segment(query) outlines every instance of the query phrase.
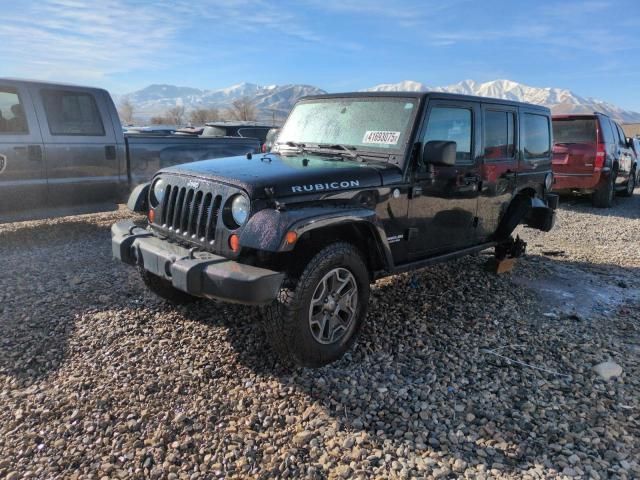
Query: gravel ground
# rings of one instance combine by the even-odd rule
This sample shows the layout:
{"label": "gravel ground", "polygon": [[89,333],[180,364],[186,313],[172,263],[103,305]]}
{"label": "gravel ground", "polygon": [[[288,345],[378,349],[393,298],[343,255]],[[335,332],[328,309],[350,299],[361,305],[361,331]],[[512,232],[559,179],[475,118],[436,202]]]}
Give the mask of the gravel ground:
{"label": "gravel ground", "polygon": [[[0,226],[0,403],[0,478],[286,478],[640,478],[640,316],[635,295],[640,283],[640,196],[638,192],[609,211],[591,209],[586,201],[573,200],[561,209],[557,228],[550,234],[521,230],[530,250],[512,275],[497,276],[484,270],[485,254],[379,281],[373,290],[369,316],[357,346],[343,360],[317,371],[283,367],[263,340],[255,309],[204,302],[176,309],[147,294],[135,271],[111,260],[109,225],[129,215],[122,211]],[[590,288],[615,288],[614,300],[596,301],[580,312],[565,308],[563,298],[580,293],[588,282]],[[606,382],[593,371],[594,366],[610,359],[623,369]],[[568,296],[552,296],[544,286],[546,282],[568,285]]]}

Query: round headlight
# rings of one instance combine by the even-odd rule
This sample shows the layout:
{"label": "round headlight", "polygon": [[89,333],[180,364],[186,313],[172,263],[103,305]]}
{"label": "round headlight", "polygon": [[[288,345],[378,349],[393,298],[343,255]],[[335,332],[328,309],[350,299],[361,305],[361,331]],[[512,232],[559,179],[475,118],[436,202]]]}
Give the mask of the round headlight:
{"label": "round headlight", "polygon": [[166,186],[165,181],[161,178],[156,180],[153,184],[151,189],[151,193],[150,197],[152,206],[158,206],[162,201],[164,197]]}
{"label": "round headlight", "polygon": [[242,226],[246,221],[249,215],[250,205],[249,200],[245,196],[241,195],[237,195],[232,201],[231,206],[231,211],[234,222],[239,226]]}

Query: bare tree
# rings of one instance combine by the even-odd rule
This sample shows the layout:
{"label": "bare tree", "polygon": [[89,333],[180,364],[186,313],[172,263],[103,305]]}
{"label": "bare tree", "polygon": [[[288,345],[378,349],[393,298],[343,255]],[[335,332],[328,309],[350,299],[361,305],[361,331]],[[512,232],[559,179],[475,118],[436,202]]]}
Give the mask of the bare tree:
{"label": "bare tree", "polygon": [[164,116],[168,119],[170,124],[181,125],[184,123],[185,109],[184,105],[177,105],[171,108],[166,112]]}
{"label": "bare tree", "polygon": [[171,124],[172,120],[169,118],[165,116],[161,115],[157,116],[154,116],[150,118],[150,122],[148,122],[152,125],[164,125]]}
{"label": "bare tree", "polygon": [[190,111],[188,117],[191,124],[195,126],[202,125],[208,122],[218,121],[220,117],[218,109],[211,107],[213,108],[203,108],[195,109]]}
{"label": "bare tree", "polygon": [[134,116],[135,108],[134,106],[128,97],[124,97],[120,103],[118,110],[119,116],[124,125],[130,125],[134,123],[133,116]]}
{"label": "bare tree", "polygon": [[229,116],[234,120],[239,120],[243,121],[248,120],[256,120],[257,116],[257,109],[254,101],[248,97],[243,97],[233,101],[231,106],[228,111]]}

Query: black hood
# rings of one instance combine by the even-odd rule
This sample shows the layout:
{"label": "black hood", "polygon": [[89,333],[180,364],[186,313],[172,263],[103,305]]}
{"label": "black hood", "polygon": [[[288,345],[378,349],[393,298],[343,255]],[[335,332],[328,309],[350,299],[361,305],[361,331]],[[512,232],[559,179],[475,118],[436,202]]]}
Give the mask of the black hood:
{"label": "black hood", "polygon": [[162,169],[159,173],[172,173],[220,182],[237,186],[245,190],[253,199],[265,197],[264,187],[273,188],[275,196],[282,197],[307,193],[316,193],[363,188],[379,187],[392,181],[399,181],[402,173],[398,166],[381,162],[362,162],[346,159],[342,160],[330,159],[326,157],[308,154],[282,155],[271,153],[269,154],[254,154],[250,160],[245,156],[230,157],[193,162]]}

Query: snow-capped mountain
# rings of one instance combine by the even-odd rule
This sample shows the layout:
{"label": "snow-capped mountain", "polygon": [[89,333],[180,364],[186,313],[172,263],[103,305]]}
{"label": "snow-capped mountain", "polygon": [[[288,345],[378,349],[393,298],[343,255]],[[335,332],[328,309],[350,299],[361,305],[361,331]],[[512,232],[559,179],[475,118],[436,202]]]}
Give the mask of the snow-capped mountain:
{"label": "snow-capped mountain", "polygon": [[183,105],[187,111],[197,108],[205,108],[214,107],[222,109],[229,107],[234,100],[244,97],[248,97],[254,100],[258,109],[260,117],[281,119],[285,117],[293,104],[302,96],[327,93],[323,90],[309,85],[281,85],[261,86],[249,83],[241,83],[227,88],[220,89],[204,90],[188,87],[181,87],[170,85],[151,85],[143,89],[116,98],[116,102],[125,96],[134,105],[136,117],[147,118],[156,115],[160,115],[176,105]]}
{"label": "snow-capped mountain", "polygon": [[[250,83],[241,83],[227,88],[207,90],[169,85],[151,85],[141,90],[125,95],[135,106],[135,116],[142,119],[162,114],[175,105],[183,105],[187,111],[197,108],[214,107],[221,109],[228,108],[235,99],[248,97],[254,100],[258,109],[260,119],[266,120],[274,117],[280,121],[285,118],[288,112],[296,101],[303,96],[326,93],[323,89],[312,86],[295,84],[263,86]],[[434,91],[465,94],[514,100],[544,105],[550,108],[553,113],[590,113],[594,111],[600,111],[623,123],[640,122],[640,113],[626,110],[609,103],[592,98],[579,96],[567,89],[533,87],[508,80],[498,80],[482,83],[466,80],[456,84],[443,87],[430,87],[417,81],[405,81],[393,84],[383,84],[367,89],[367,91]]]}
{"label": "snow-capped mountain", "polygon": [[596,111],[604,113],[621,122],[626,123],[640,122],[640,113],[625,110],[607,102],[588,97],[583,97],[575,94],[569,90],[557,88],[541,88],[533,87],[508,80],[498,80],[482,83],[471,80],[466,80],[455,84],[443,87],[429,87],[421,83],[413,81],[405,81],[394,84],[383,84],[367,89],[367,91],[433,91],[464,94],[513,100],[544,105],[550,108],[553,113],[590,113]]}

